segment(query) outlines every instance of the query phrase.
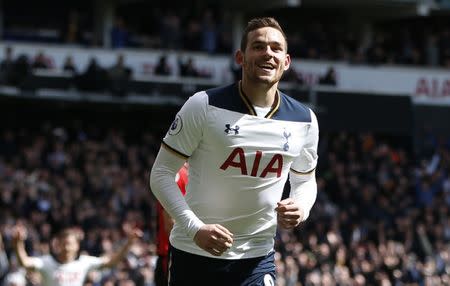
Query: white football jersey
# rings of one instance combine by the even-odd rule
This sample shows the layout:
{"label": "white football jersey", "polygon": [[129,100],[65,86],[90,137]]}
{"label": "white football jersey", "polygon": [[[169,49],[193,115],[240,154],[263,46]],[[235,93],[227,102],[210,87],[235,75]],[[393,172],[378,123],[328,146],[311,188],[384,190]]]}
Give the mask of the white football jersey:
{"label": "white football jersey", "polygon": [[[276,215],[275,208],[280,200],[290,169],[300,173],[307,173],[315,169],[317,160],[318,124],[314,113],[304,105],[282,93],[278,92],[273,106],[265,117],[258,117],[248,98],[241,92],[238,84],[200,92],[189,98],[179,112],[163,140],[163,147],[188,160],[190,166],[188,183],[185,198],[192,211],[206,224],[221,224],[232,232],[234,241],[233,246],[219,258],[233,259],[263,256],[270,252],[273,248],[276,229]],[[215,257],[198,247],[176,222],[169,238],[173,246],[187,252],[210,257]]]}
{"label": "white football jersey", "polygon": [[33,265],[36,270],[41,273],[43,281],[42,280],[42,285],[47,286],[82,286],[89,271],[101,266],[102,262],[101,258],[87,255],[82,255],[77,259],[71,262],[62,264],[57,261],[50,255],[45,255],[40,257],[33,257]]}

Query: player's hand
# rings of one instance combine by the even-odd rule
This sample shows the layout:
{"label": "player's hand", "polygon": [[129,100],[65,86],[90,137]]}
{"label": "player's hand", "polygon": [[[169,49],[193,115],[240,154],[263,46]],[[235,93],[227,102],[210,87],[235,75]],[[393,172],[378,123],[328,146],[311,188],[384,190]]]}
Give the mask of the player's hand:
{"label": "player's hand", "polygon": [[277,211],[277,216],[278,224],[282,227],[286,229],[291,229],[299,225],[303,219],[304,213],[300,206],[291,198],[287,198],[277,203],[277,207],[275,209],[276,213]]}
{"label": "player's hand", "polygon": [[229,230],[222,226],[218,224],[207,224],[202,226],[199,231],[195,234],[194,241],[199,247],[211,254],[215,256],[220,256],[232,246],[233,240],[233,234]]}
{"label": "player's hand", "polygon": [[133,227],[130,223],[126,223],[123,225],[123,229],[127,236],[129,242],[133,242],[137,240],[138,239],[143,237],[143,231],[138,228],[134,226]]}
{"label": "player's hand", "polygon": [[16,241],[25,241],[27,237],[27,230],[25,226],[21,224],[18,224],[14,226],[13,231],[13,240]]}

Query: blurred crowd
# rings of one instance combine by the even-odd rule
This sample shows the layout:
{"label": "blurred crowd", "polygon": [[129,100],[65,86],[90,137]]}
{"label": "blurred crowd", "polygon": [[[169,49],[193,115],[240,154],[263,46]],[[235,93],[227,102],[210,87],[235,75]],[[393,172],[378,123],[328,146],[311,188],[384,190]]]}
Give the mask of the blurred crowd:
{"label": "blurred crowd", "polygon": [[[43,71],[55,71],[53,76],[57,78],[63,76],[70,80],[70,87],[75,88],[81,91],[104,92],[108,91],[115,95],[124,96],[129,90],[129,83],[133,77],[133,69],[127,65],[124,53],[117,53],[115,62],[108,66],[101,65],[95,56],[91,57],[86,67],[82,69],[76,65],[72,56],[67,56],[60,67],[56,66],[52,57],[42,50],[37,52],[34,56],[22,53],[18,55],[14,54],[14,49],[10,46],[6,46],[4,52],[0,65],[0,84],[20,87],[25,88],[30,79]],[[176,68],[170,65],[167,60],[167,56],[162,54],[152,69],[152,74],[158,76],[169,76],[176,75],[180,77],[199,78],[210,78],[212,74],[197,67],[196,63],[192,57],[179,57]]]}
{"label": "blurred crowd", "polygon": [[413,20],[397,23],[388,22],[384,25],[375,25],[372,31],[360,31],[354,30],[350,27],[312,22],[288,34],[290,52],[293,57],[322,60],[335,60],[355,64],[381,65],[385,64],[390,65],[422,66],[435,67],[450,67],[450,23],[432,22],[417,22]]}
{"label": "blurred crowd", "polygon": [[[318,185],[318,199],[307,222],[295,231],[280,231],[276,238],[277,286],[291,286],[420,285],[450,285],[450,142],[430,136],[418,153],[393,138],[385,138],[371,134],[322,134],[319,148]],[[79,124],[62,128],[46,124],[39,129],[24,128],[16,130],[1,129],[0,138],[0,286],[39,285],[39,278],[36,274],[24,272],[18,265],[11,243],[12,229],[16,223],[25,223],[30,234],[26,244],[30,256],[49,253],[49,241],[52,229],[60,225],[79,225],[85,232],[81,251],[94,255],[106,253],[118,246],[125,237],[120,226],[126,222],[137,224],[145,233],[144,238],[132,248],[126,259],[110,271],[92,271],[85,285],[152,285],[155,262],[156,215],[155,202],[148,185],[149,174],[160,139],[151,132],[135,134],[114,128],[83,127]]]}
{"label": "blurred crowd", "polygon": [[[211,54],[232,54],[234,49],[232,32],[233,12],[217,4],[196,3],[190,7],[173,5],[164,2],[157,5],[150,3],[141,3],[124,7],[116,7],[115,17],[105,34],[96,35],[91,7],[78,8],[67,6],[60,16],[44,23],[40,14],[28,15],[36,24],[32,25],[20,22],[20,18],[9,19],[8,15],[14,13],[5,13],[7,19],[2,36],[3,40],[54,42],[61,44],[118,48],[122,47],[203,52]],[[446,16],[399,18],[399,20],[388,19],[373,22],[370,29],[363,29],[366,23],[361,19],[355,24],[338,19],[341,15],[322,15],[318,12],[310,11],[311,15],[306,12],[296,10],[300,15],[292,17],[288,12],[272,11],[282,22],[289,40],[289,50],[292,57],[304,59],[335,60],[356,64],[392,64],[439,67],[450,67],[450,24]],[[49,31],[53,31],[54,36],[50,41],[48,37]],[[45,33],[40,38],[36,36],[42,29]],[[50,26],[45,29],[39,26]]]}
{"label": "blurred crowd", "polygon": [[[22,273],[12,247],[12,226],[23,222],[28,229],[29,236],[26,244],[28,253],[33,256],[48,253],[50,237],[56,228],[75,225],[80,226],[84,232],[84,239],[81,245],[82,250],[92,255],[99,255],[110,252],[125,239],[121,226],[128,222],[141,228],[146,233],[141,243],[133,246],[127,259],[110,272],[93,272],[86,283],[92,285],[106,285],[108,280],[114,285],[129,285],[130,281],[138,285],[153,285],[153,269],[156,256],[155,243],[156,215],[155,202],[148,188],[148,173],[152,164],[157,144],[152,134],[144,133],[135,138],[127,138],[123,131],[111,129],[105,131],[94,127],[89,130],[54,128],[45,125],[41,130],[22,129],[17,131],[2,130],[0,142],[0,236],[3,243],[0,244],[0,257],[8,259],[0,259],[0,276],[5,286],[12,276]],[[39,285],[39,278],[32,274],[27,273],[27,285]]]}
{"label": "blurred crowd", "polygon": [[72,86],[77,88],[82,91],[100,91],[109,90],[114,93],[121,94],[125,92],[126,84],[131,78],[132,74],[132,70],[125,65],[123,54],[118,54],[116,61],[111,67],[102,67],[94,56],[91,58],[86,68],[82,71],[76,66],[72,57],[68,55],[61,67],[55,67],[53,60],[44,51],[40,51],[33,57],[27,54],[23,54],[15,55],[12,46],[7,46],[4,52],[4,56],[0,64],[0,84],[13,86],[24,87],[28,79],[37,71],[42,70],[56,70],[61,71],[72,79]]}
{"label": "blurred crowd", "polygon": [[320,149],[321,158],[318,168],[318,200],[306,224],[294,232],[281,232],[277,240],[279,285],[308,285],[312,286],[343,285],[394,285],[450,285],[450,140],[437,139],[434,135],[427,146],[429,153],[421,149],[415,154],[406,146],[368,134],[351,135],[342,133],[335,136],[322,138]]}

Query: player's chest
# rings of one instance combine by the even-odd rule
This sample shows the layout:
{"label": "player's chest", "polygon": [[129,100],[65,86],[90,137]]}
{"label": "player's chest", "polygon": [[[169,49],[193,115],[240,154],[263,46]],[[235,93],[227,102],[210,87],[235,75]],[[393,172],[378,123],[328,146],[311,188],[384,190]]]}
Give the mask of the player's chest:
{"label": "player's chest", "polygon": [[296,122],[275,120],[240,114],[229,112],[231,113],[220,113],[209,116],[207,127],[205,130],[204,138],[209,144],[226,149],[230,148],[233,149],[237,147],[241,148],[247,152],[258,151],[295,155],[299,153],[303,145],[308,132],[309,124]]}

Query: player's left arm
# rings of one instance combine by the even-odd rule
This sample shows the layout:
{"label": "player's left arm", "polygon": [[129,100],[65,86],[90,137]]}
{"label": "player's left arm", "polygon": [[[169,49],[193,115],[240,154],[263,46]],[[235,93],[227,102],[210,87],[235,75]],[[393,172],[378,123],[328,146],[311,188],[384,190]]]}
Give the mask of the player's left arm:
{"label": "player's left arm", "polygon": [[125,231],[127,235],[127,239],[126,241],[117,251],[110,254],[104,255],[101,257],[101,263],[100,267],[106,267],[110,268],[115,266],[116,265],[123,259],[124,259],[133,243],[143,236],[143,234],[141,230],[137,228],[132,228],[131,226],[125,225],[124,227],[124,231]]}
{"label": "player's left arm", "polygon": [[310,174],[304,175],[293,174],[291,170],[290,176],[291,192],[289,197],[277,203],[278,204],[276,210],[278,213],[278,223],[282,228],[290,229],[298,226],[301,222],[306,220],[309,216],[310,211],[316,199],[317,193],[317,187],[314,170]]}
{"label": "player's left arm", "polygon": [[289,229],[296,227],[303,221],[305,221],[309,216],[310,211],[315,202],[317,194],[317,186],[315,172],[318,157],[317,152],[319,133],[317,118],[311,110],[311,121],[304,145],[298,158],[294,162],[291,168],[289,176],[290,180],[291,190],[289,198],[279,201],[276,209],[278,216],[278,223],[281,227]]}

